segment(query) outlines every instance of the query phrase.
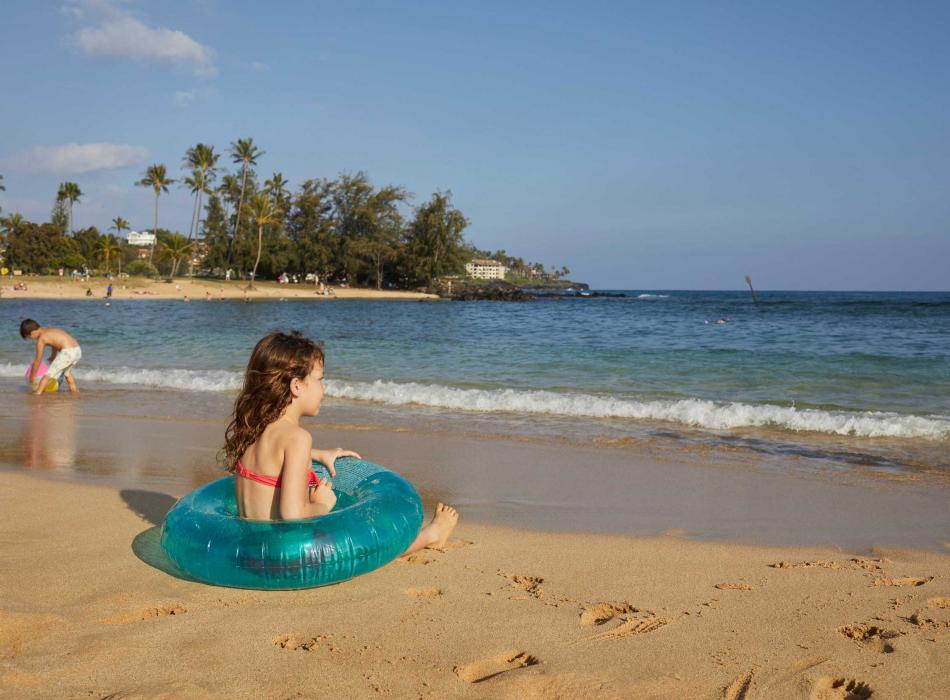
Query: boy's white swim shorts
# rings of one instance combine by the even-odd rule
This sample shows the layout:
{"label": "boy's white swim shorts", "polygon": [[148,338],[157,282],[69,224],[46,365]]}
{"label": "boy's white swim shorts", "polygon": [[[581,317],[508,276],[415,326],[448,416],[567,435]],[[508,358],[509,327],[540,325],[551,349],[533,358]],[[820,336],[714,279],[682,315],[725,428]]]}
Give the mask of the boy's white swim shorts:
{"label": "boy's white swim shorts", "polygon": [[79,346],[59,350],[46,373],[52,378],[59,377],[60,374],[71,374],[72,369],[81,358],[82,354]]}

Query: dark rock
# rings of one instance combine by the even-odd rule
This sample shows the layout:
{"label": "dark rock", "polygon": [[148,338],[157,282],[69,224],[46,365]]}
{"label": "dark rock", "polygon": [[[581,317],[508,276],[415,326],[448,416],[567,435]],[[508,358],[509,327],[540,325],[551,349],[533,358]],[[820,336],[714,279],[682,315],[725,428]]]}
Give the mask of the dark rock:
{"label": "dark rock", "polygon": [[526,301],[536,299],[535,295],[526,292],[514,285],[502,280],[469,280],[457,281],[453,280],[450,287],[448,283],[436,283],[430,291],[442,297],[457,301],[489,300],[496,301]]}

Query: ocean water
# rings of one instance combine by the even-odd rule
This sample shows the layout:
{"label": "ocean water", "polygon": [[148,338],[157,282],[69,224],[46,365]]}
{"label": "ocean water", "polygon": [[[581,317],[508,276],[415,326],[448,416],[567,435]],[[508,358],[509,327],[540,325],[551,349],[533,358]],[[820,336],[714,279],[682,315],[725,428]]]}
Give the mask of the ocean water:
{"label": "ocean water", "polygon": [[0,300],[0,317],[8,330],[0,336],[0,377],[19,378],[32,356],[32,345],[19,339],[16,327],[23,316],[70,330],[83,345],[83,359],[76,376],[85,388],[106,387],[113,391],[174,391],[192,395],[236,391],[253,344],[268,330],[296,328],[325,343],[329,395],[359,405],[398,408],[400,415],[434,416],[450,413],[463,421],[490,418],[516,432],[529,432],[537,425],[566,422],[591,435],[677,434],[770,444],[778,450],[831,437],[845,439],[848,449],[901,456],[899,461],[938,463],[950,445],[950,293],[760,292],[758,305],[745,292],[631,291],[620,298],[550,298],[527,303],[473,302],[411,302],[340,300],[324,302],[254,302],[114,300],[110,307],[99,301]]}

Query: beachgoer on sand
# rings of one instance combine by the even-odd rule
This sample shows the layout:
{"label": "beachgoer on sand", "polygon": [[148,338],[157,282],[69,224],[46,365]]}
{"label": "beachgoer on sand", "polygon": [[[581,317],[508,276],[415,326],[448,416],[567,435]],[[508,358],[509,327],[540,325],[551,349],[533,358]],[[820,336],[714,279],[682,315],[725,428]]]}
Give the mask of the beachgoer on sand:
{"label": "beachgoer on sand", "polygon": [[50,380],[64,373],[71,393],[79,393],[72,370],[81,358],[82,354],[80,346],[76,339],[63,329],[50,327],[42,327],[36,320],[26,319],[20,323],[20,338],[36,340],[36,354],[31,369],[31,378],[35,378],[42,360],[44,350],[48,345],[51,349],[49,368],[40,380],[31,379],[33,393],[37,395],[42,394]]}
{"label": "beachgoer on sand", "polygon": [[[288,333],[272,332],[257,343],[248,362],[242,390],[235,402],[232,420],[226,430],[224,451],[228,470],[240,477],[235,480],[236,498],[240,516],[256,520],[291,520],[323,515],[331,511],[337,501],[330,481],[320,482],[311,468],[311,460],[316,460],[325,465],[331,476],[337,475],[334,465],[336,458],[348,456],[361,458],[356,452],[340,448],[329,450],[312,448],[312,434],[298,424],[302,416],[317,416],[324,394],[325,355],[318,344],[296,331]],[[419,533],[404,555],[432,546],[442,548],[458,521],[458,513],[453,507],[439,503],[432,520]]]}

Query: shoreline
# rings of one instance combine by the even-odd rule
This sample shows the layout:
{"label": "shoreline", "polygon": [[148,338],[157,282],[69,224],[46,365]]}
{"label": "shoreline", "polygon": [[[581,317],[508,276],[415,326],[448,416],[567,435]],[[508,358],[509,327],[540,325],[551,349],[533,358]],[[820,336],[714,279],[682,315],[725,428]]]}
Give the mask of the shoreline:
{"label": "shoreline", "polygon": [[[422,299],[438,299],[437,295],[399,290],[379,290],[367,288],[342,288],[332,285],[332,294],[321,296],[312,284],[281,284],[270,281],[257,281],[254,290],[246,292],[247,281],[178,277],[172,282],[135,277],[122,280],[114,279],[111,301],[135,299],[154,300],[181,300],[187,295],[190,301],[244,300],[245,294],[252,300],[296,300],[329,301],[336,299],[367,299],[416,301]],[[89,282],[71,281],[67,278],[45,277],[0,278],[0,286],[3,290],[0,302],[5,299],[38,300],[75,300],[104,301],[109,280],[101,277],[92,278]],[[11,285],[23,281],[29,288],[25,291],[11,291]],[[93,296],[86,296],[86,289],[92,289]]]}
{"label": "shoreline", "polygon": [[[584,534],[550,534],[462,521],[444,551],[428,550],[353,580],[329,587],[285,592],[220,588],[178,579],[162,570],[157,528],[174,499],[160,492],[58,483],[0,472],[0,528],[5,534],[0,571],[0,685],[22,698],[97,696],[244,698],[301,694],[438,698],[827,697],[850,682],[869,688],[875,697],[942,697],[950,693],[946,664],[950,647],[950,555],[907,550],[879,550],[864,558],[821,547],[767,547],[691,541],[675,536],[645,538]],[[176,658],[176,664],[155,664],[155,658]]]}
{"label": "shoreline", "polygon": [[[461,507],[471,521],[553,532],[611,533],[641,537],[673,530],[703,541],[802,546],[832,545],[860,553],[878,546],[897,546],[946,551],[950,522],[945,506],[950,485],[944,475],[880,473],[787,456],[764,457],[760,454],[659,439],[602,443],[442,429],[406,420],[389,426],[380,424],[366,407],[330,402],[318,420],[304,421],[318,445],[345,447],[403,474],[418,487],[428,505],[447,500]],[[120,488],[155,488],[176,497],[223,474],[216,464],[229,409],[227,397],[212,396],[183,414],[179,396],[150,394],[145,404],[141,393],[110,392],[52,399],[13,394],[0,412],[0,463],[14,471],[31,471],[78,483],[104,483]]]}

